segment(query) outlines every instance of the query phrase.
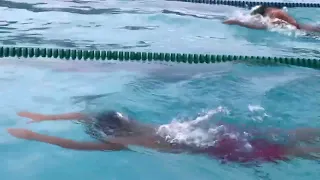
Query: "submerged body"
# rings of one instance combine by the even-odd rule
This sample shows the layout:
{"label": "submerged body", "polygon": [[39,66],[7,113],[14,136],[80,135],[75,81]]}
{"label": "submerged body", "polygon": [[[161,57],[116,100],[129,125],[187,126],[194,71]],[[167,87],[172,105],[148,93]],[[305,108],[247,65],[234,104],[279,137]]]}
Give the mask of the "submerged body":
{"label": "submerged body", "polygon": [[303,129],[295,130],[286,134],[288,139],[287,143],[281,143],[268,139],[269,134],[260,132],[248,131],[252,138],[240,138],[231,135],[241,132],[240,128],[224,125],[225,131],[220,134],[210,146],[199,146],[194,144],[182,143],[173,143],[167,136],[159,135],[157,126],[143,124],[120,113],[115,111],[106,111],[98,114],[72,113],[56,115],[46,115],[27,112],[23,112],[19,113],[20,116],[32,119],[31,123],[50,120],[77,120],[84,123],[88,134],[98,140],[97,142],[80,142],[56,137],[39,134],[25,129],[8,129],[8,132],[12,135],[19,138],[38,141],[60,146],[64,148],[79,150],[109,150],[113,151],[124,150],[129,150],[128,146],[133,145],[140,146],[166,152],[177,153],[204,154],[214,157],[221,160],[236,162],[270,161],[287,160],[291,156],[297,156],[307,158],[313,158],[309,153],[320,152],[320,148],[302,148],[297,145],[299,141],[307,141],[311,138],[318,137],[320,133],[319,129]]}
{"label": "submerged body", "polygon": [[[272,7],[264,6],[263,5],[258,7],[254,10],[251,13],[252,16],[257,16],[268,17],[270,20],[270,24],[277,26],[281,25],[285,26],[286,25],[290,25],[298,29],[309,32],[320,32],[320,27],[318,26],[309,25],[305,24],[298,23],[297,20],[290,16],[288,13],[281,9]],[[260,22],[261,23],[253,22],[245,22],[238,20],[234,19],[230,19],[223,22],[225,24],[233,25],[237,25],[253,29],[268,29],[268,24],[267,24]]]}
{"label": "submerged body", "polygon": [[[108,136],[114,137],[143,136],[149,137],[148,141],[150,148],[155,148],[161,151],[172,152],[183,152],[195,154],[206,154],[221,159],[229,161],[250,162],[248,161],[263,160],[270,161],[284,159],[287,154],[285,145],[278,143],[265,140],[260,138],[256,139],[244,140],[240,138],[236,138],[229,134],[235,134],[240,132],[240,129],[226,124],[223,124],[225,131],[216,141],[213,146],[200,147],[193,144],[179,143],[171,143],[169,138],[164,134],[160,135],[157,133],[159,128],[158,126],[146,125],[142,125],[135,120],[115,111],[106,111],[93,118],[97,121],[99,125],[93,128],[90,126],[89,135],[101,140],[107,140]],[[94,135],[101,133],[101,131],[105,135],[101,138]],[[124,144],[126,139],[121,139]],[[153,141],[158,141],[153,146]],[[110,141],[117,142],[116,140],[112,140]],[[132,128],[125,128],[130,126]],[[244,147],[247,145],[251,147]],[[138,143],[137,139],[135,143]]]}

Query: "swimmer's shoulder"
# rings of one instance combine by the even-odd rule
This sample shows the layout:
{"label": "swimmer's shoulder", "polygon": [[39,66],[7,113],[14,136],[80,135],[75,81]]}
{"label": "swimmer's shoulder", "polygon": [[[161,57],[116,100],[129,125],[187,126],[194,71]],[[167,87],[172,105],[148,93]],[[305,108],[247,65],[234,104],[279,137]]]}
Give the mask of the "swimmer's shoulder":
{"label": "swimmer's shoulder", "polygon": [[287,13],[281,9],[273,8],[269,8],[271,9],[267,10],[266,15],[271,18],[275,18],[280,17],[284,15],[287,15]]}

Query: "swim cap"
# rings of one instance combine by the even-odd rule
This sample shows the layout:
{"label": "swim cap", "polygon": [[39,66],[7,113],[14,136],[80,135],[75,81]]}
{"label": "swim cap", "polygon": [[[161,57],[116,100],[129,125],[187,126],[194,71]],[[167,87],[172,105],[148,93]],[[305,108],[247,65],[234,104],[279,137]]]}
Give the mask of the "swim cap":
{"label": "swim cap", "polygon": [[97,122],[96,123],[96,128],[98,128],[103,131],[106,135],[110,135],[123,134],[130,133],[127,131],[130,131],[130,122],[129,118],[118,112],[114,111],[107,111],[99,114],[96,118]]}
{"label": "swim cap", "polygon": [[265,15],[265,12],[268,7],[269,6],[261,5],[257,7],[249,14],[254,15],[259,14],[263,16]]}

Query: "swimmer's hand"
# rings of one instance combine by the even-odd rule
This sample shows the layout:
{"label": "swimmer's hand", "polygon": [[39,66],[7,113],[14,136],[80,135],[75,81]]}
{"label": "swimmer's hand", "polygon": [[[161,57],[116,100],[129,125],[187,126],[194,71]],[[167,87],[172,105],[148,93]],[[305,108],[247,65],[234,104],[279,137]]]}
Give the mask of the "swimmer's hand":
{"label": "swimmer's hand", "polygon": [[232,25],[239,24],[240,21],[238,20],[232,19],[230,19],[225,21],[222,23]]}
{"label": "swimmer's hand", "polygon": [[28,123],[32,123],[44,121],[46,120],[46,116],[41,114],[34,113],[23,111],[16,114],[19,115],[21,117],[23,117],[31,119],[31,121],[26,122]]}
{"label": "swimmer's hand", "polygon": [[29,140],[34,140],[34,138],[36,135],[36,133],[26,129],[17,129],[19,128],[14,129],[12,128],[11,130],[11,128],[7,130],[8,132],[8,133],[17,138]]}

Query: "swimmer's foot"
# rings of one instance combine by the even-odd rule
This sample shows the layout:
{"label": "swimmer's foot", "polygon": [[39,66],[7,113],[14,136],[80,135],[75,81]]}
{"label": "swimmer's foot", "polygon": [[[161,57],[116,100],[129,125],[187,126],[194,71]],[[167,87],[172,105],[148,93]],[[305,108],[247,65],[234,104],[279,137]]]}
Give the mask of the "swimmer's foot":
{"label": "swimmer's foot", "polygon": [[7,130],[9,134],[17,138],[29,140],[33,140],[37,133],[31,131],[26,129],[11,128]]}
{"label": "swimmer's foot", "polygon": [[34,113],[24,111],[17,113],[18,116],[28,118],[32,120],[27,123],[31,123],[38,122],[48,120],[48,117],[47,119],[46,115]]}

